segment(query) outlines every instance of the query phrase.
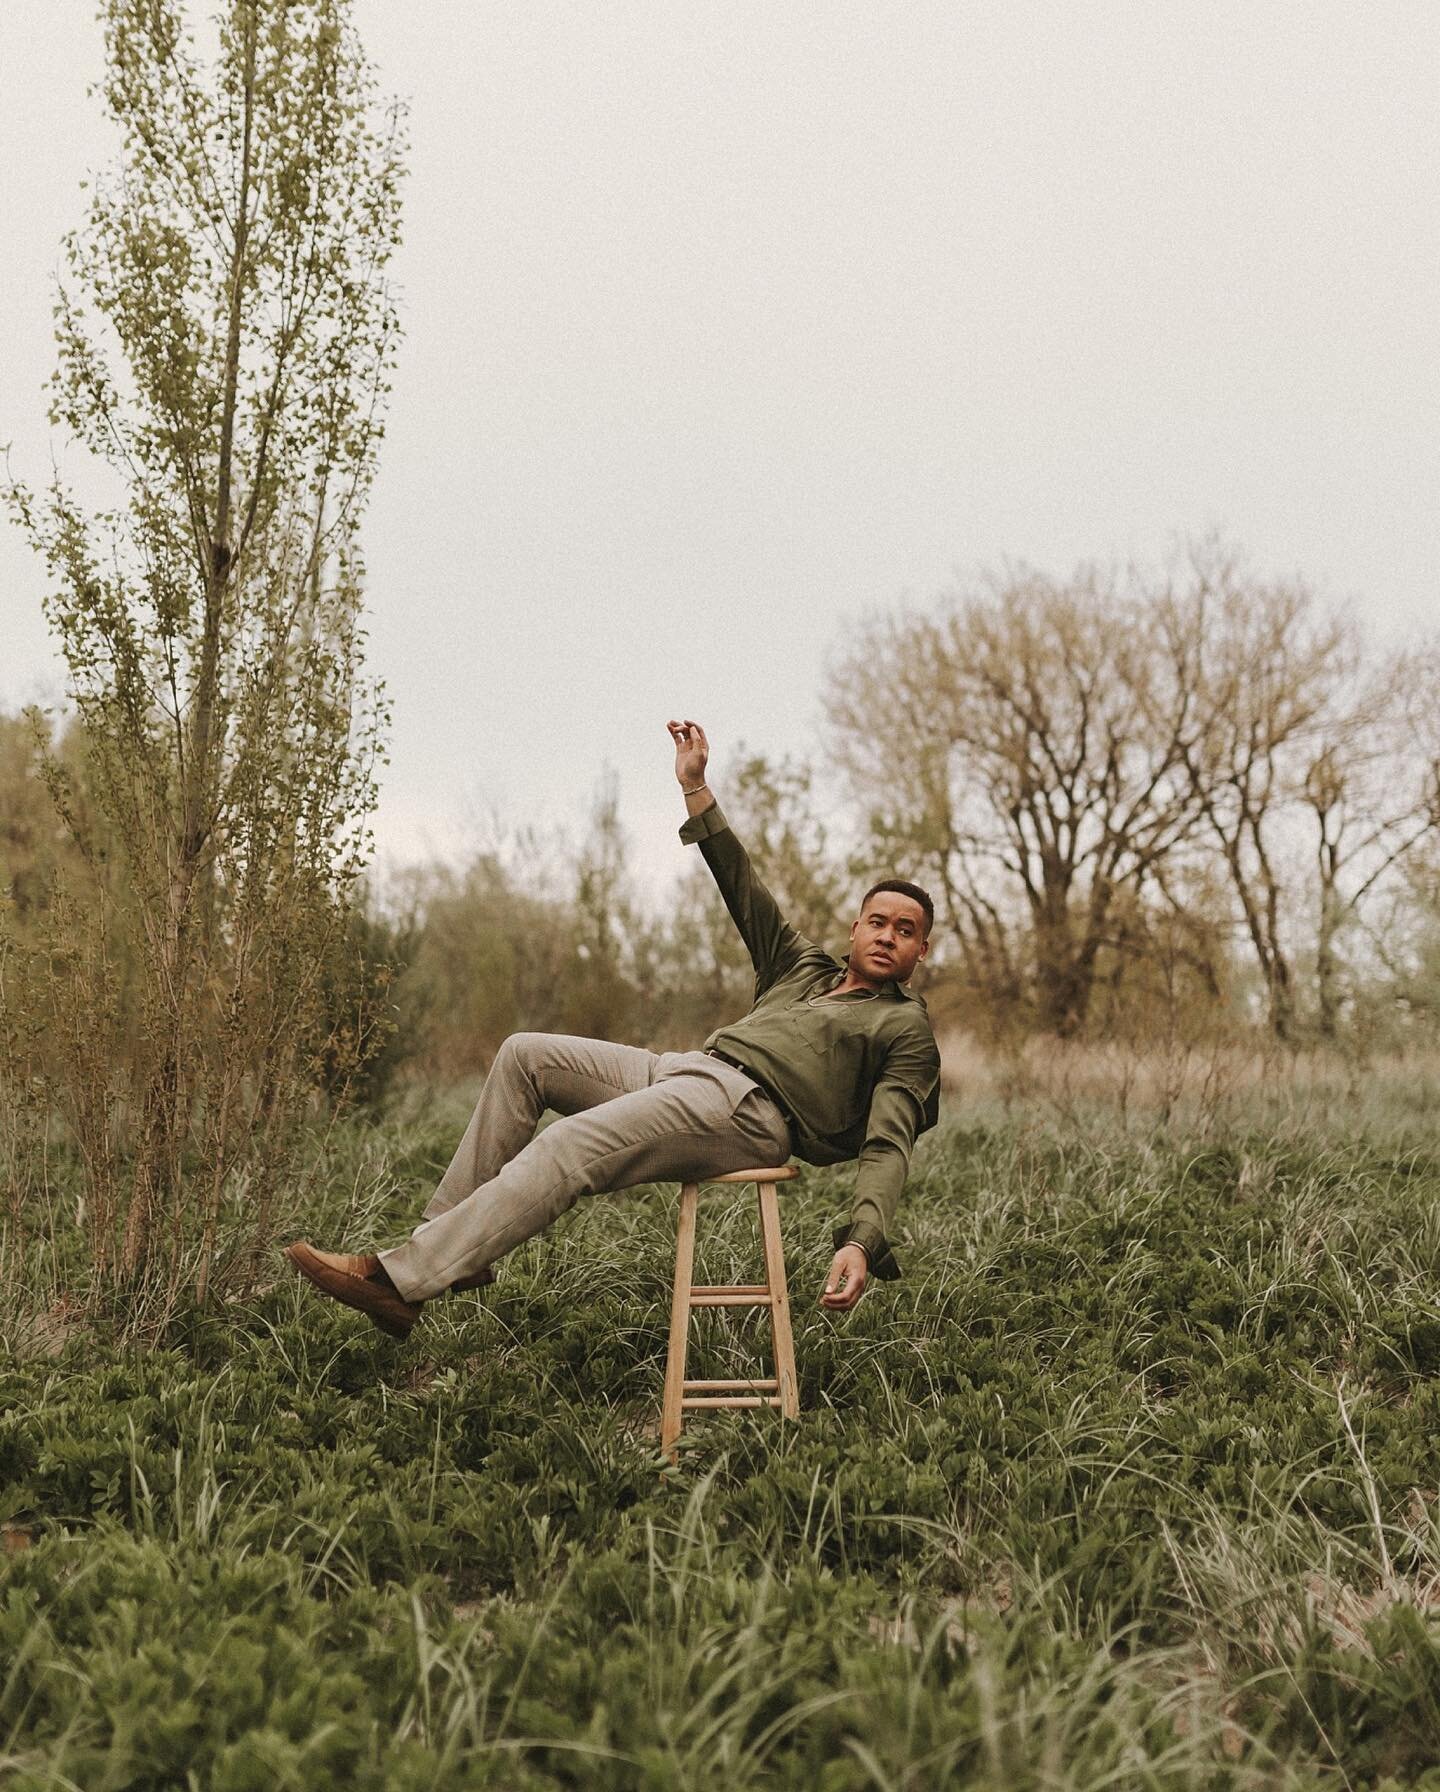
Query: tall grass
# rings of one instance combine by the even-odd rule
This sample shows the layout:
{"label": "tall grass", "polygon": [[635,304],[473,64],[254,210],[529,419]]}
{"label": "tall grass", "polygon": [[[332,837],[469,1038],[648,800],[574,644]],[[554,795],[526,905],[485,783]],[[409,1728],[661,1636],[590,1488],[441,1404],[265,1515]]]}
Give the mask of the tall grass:
{"label": "tall grass", "polygon": [[1177,1033],[1139,1042],[1074,1042],[1035,1036],[1006,1047],[988,1046],[963,1031],[951,1031],[942,1041],[943,1085],[971,1111],[1013,1119],[1029,1117],[1066,1126],[1104,1121],[1142,1130],[1158,1126],[1183,1134],[1213,1134],[1238,1127],[1296,1135],[1315,1127],[1327,1133],[1358,1126],[1372,1135],[1378,1128],[1423,1124],[1440,1094],[1440,1052],[1373,1052],[1358,1043],[1347,1050],[1290,1048],[1261,1036],[1198,1043]]}
{"label": "tall grass", "polygon": [[[1209,1113],[1096,1082],[1079,1101],[976,1095],[921,1146],[897,1241],[906,1279],[871,1291],[847,1321],[818,1307],[831,1219],[845,1207],[852,1170],[806,1174],[783,1207],[804,1410],[798,1425],[747,1412],[692,1420],[675,1466],[656,1447],[675,1221],[673,1189],[595,1200],[507,1260],[493,1290],[434,1303],[405,1347],[280,1275],[252,1300],[178,1314],[146,1352],[89,1329],[44,1345],[9,1307],[0,1321],[10,1352],[0,1392],[0,1514],[10,1546],[0,1573],[0,1780],[24,1786],[792,1788],[1333,1788],[1415,1785],[1440,1757],[1440,1153],[1410,1065],[1395,1086],[1257,1096]],[[401,1235],[448,1155],[464,1097],[447,1109],[341,1129],[294,1206],[311,1236],[353,1245]],[[702,1204],[704,1274],[749,1275],[757,1249],[749,1206],[717,1189]],[[745,1373],[763,1336],[707,1314],[694,1335],[698,1374]]]}

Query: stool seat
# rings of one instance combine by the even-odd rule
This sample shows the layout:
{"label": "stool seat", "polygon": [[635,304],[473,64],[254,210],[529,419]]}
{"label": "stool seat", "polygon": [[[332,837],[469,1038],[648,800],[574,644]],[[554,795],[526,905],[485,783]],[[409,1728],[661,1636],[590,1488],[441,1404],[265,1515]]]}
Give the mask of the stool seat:
{"label": "stool seat", "polygon": [[773,1184],[796,1178],[800,1172],[794,1165],[784,1165],[778,1167],[736,1171],[705,1178],[704,1183],[749,1183],[757,1185]]}
{"label": "stool seat", "polygon": [[[763,1283],[697,1286],[692,1280],[699,1183],[690,1181],[681,1187],[677,1232],[677,1248],[661,1432],[661,1451],[672,1456],[688,1409],[778,1407],[785,1418],[798,1417],[799,1407],[792,1333],[775,1186],[800,1174],[795,1167],[789,1165],[731,1172],[704,1179],[708,1183],[749,1183],[755,1185],[766,1276]],[[758,1307],[769,1308],[774,1375],[763,1378],[688,1380],[685,1374],[691,1309],[698,1307]]]}

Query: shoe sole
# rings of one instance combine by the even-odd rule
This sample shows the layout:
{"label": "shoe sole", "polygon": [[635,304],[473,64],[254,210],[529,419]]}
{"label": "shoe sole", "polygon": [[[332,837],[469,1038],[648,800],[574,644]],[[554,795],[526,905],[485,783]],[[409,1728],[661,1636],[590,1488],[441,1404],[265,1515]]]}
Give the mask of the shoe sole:
{"label": "shoe sole", "polygon": [[322,1293],[363,1314],[384,1333],[396,1339],[406,1340],[415,1323],[415,1318],[404,1319],[388,1314],[374,1304],[367,1283],[360,1278],[336,1271],[313,1256],[302,1240],[285,1247],[284,1254],[300,1274]]}

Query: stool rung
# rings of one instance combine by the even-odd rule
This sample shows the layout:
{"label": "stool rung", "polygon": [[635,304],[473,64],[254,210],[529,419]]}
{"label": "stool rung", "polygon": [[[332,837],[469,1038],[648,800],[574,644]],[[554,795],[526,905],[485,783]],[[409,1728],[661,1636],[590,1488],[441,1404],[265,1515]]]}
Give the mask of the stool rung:
{"label": "stool rung", "polygon": [[691,1287],[691,1295],[712,1295],[727,1294],[770,1297],[771,1290],[767,1284],[736,1284],[702,1285],[696,1284]]}
{"label": "stool rung", "polygon": [[771,1305],[772,1298],[768,1291],[753,1293],[744,1290],[710,1289],[692,1292],[689,1304],[693,1307],[744,1306],[758,1307]]}
{"label": "stool rung", "polygon": [[763,1390],[778,1391],[779,1384],[777,1378],[687,1380],[682,1384],[684,1392],[747,1389],[758,1391]]}
{"label": "stool rung", "polygon": [[755,1408],[765,1406],[780,1406],[780,1396],[737,1396],[719,1396],[681,1397],[681,1408]]}

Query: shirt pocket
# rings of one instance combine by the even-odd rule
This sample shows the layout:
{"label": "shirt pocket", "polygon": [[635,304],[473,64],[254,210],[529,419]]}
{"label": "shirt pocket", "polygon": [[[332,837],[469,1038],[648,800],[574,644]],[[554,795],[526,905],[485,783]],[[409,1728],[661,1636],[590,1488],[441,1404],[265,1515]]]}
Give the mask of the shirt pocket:
{"label": "shirt pocket", "polygon": [[834,1001],[816,1004],[801,1001],[790,1010],[791,1024],[811,1057],[822,1062],[826,1070],[834,1077],[859,1076],[864,1072],[869,1056],[870,1027],[866,1024],[870,1016],[857,1011],[869,1005]]}
{"label": "shirt pocket", "polygon": [[822,1133],[837,1134],[850,1130],[864,1119],[870,1096],[868,1033],[864,1023],[867,1017],[853,1012],[863,1004],[845,1004],[837,1002],[812,1005],[803,1001],[790,1010],[789,1022],[799,1041],[796,1050],[796,1071],[808,1081],[816,1117],[823,1115]]}

